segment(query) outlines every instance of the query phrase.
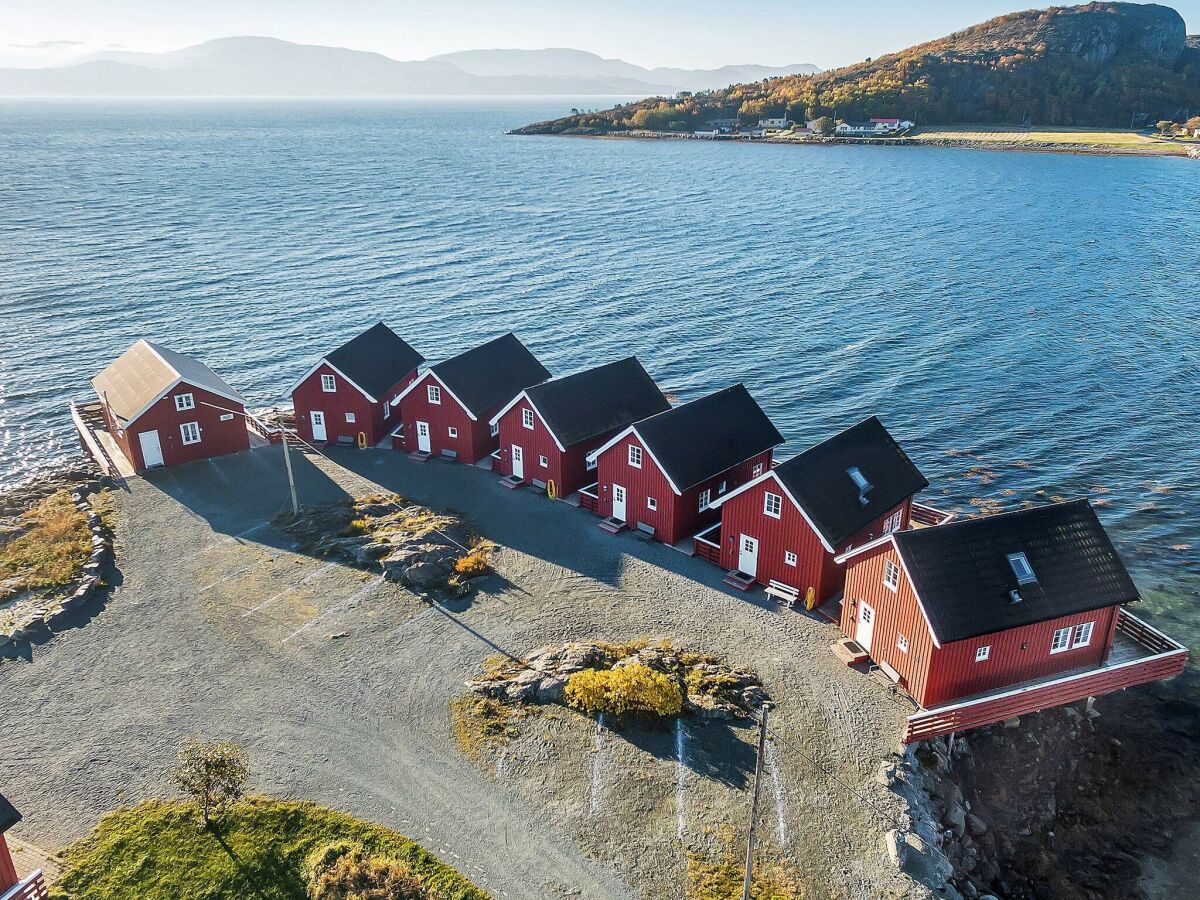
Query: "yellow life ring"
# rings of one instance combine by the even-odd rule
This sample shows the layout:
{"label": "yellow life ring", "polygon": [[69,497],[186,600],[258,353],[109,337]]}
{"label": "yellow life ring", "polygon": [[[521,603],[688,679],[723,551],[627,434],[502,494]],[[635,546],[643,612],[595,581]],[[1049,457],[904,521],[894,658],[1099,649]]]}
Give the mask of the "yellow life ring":
{"label": "yellow life ring", "polygon": [[552,479],[547,481],[547,494],[550,499],[557,499],[558,492],[556,483]]}
{"label": "yellow life ring", "polygon": [[358,449],[364,449],[367,445],[367,437],[365,432],[359,432],[357,436],[357,441],[356,441]]}
{"label": "yellow life ring", "polygon": [[816,605],[816,598],[815,589],[811,586],[809,586],[806,593],[805,600],[805,609],[811,611]]}

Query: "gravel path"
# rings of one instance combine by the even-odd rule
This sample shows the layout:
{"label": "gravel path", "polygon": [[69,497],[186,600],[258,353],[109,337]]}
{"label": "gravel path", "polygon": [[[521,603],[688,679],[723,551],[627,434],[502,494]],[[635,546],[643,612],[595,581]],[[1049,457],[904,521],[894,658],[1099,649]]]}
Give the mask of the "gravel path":
{"label": "gravel path", "polygon": [[[759,594],[746,597],[719,589],[720,570],[666,547],[601,533],[587,514],[528,492],[505,492],[486,471],[436,462],[419,466],[390,451],[335,451],[334,458],[300,457],[296,464],[302,504],[385,487],[427,504],[461,512],[500,546],[497,574],[471,599],[432,607],[374,576],[295,553],[288,537],[265,524],[287,498],[278,450],[271,448],[158,472],[134,481],[117,503],[119,578],[106,606],[21,659],[0,664],[7,726],[0,738],[0,784],[27,816],[18,834],[52,848],[88,833],[98,816],[118,805],[172,792],[167,779],[177,745],[190,734],[235,737],[251,751],[257,789],[332,805],[408,833],[496,895],[516,898],[677,896],[682,862],[673,735],[610,742],[602,769],[608,800],[592,813],[594,724],[568,713],[539,723],[498,764],[478,766],[460,755],[449,729],[447,704],[493,652],[521,655],[537,645],[585,637],[613,640],[659,635],[757,670],[780,705],[774,717],[784,831],[776,840],[822,893],[856,897],[905,896],[913,889],[888,866],[881,839],[900,802],[873,779],[881,758],[894,749],[905,710],[879,685],[844,669],[828,651],[834,628],[802,613],[780,613]],[[716,743],[693,737],[697,753],[684,779],[689,835],[743,814],[745,795],[737,774],[744,735],[727,728]],[[805,759],[813,757],[878,805],[868,807]],[[765,812],[780,831],[778,809]]]}

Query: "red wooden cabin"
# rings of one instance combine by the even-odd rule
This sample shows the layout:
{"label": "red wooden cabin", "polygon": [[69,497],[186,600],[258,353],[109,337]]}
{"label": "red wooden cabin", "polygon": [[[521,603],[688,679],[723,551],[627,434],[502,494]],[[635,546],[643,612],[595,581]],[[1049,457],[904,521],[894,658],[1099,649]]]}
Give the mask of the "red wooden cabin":
{"label": "red wooden cabin", "polygon": [[489,422],[501,407],[526,388],[545,381],[551,375],[513,333],[507,334],[432,366],[408,386],[397,398],[402,422],[399,431],[393,434],[393,445],[408,452],[443,456],[471,463],[487,457],[498,448],[498,432]]}
{"label": "red wooden cabin", "polygon": [[554,496],[566,497],[596,480],[585,457],[621,430],[638,421],[669,409],[671,404],[635,357],[629,358],[546,382],[524,390],[491,419],[491,425],[499,430],[499,470],[512,481],[521,480],[549,490]]}
{"label": "red wooden cabin", "polygon": [[22,879],[16,869],[5,835],[13,827],[21,821],[21,815],[4,796],[0,793],[0,897],[4,900],[43,900],[49,895],[41,871],[35,872]]}
{"label": "red wooden cabin", "polygon": [[243,450],[249,447],[244,398],[201,361],[141,339],[91,381],[102,404],[107,429],[136,471],[188,462]]}
{"label": "red wooden cabin", "polygon": [[842,555],[848,569],[839,626],[924,709],[910,720],[909,740],[988,723],[1179,672],[1186,658],[1186,650],[1129,615],[1121,606],[1138,599],[1138,592],[1089,502],[1080,500],[911,531],[898,531]]}
{"label": "red wooden cabin", "polygon": [[375,446],[385,439],[400,422],[400,412],[394,400],[417,378],[417,370],[425,358],[381,321],[323,357],[292,388],[296,427],[301,438],[315,444],[330,442]]}
{"label": "red wooden cabin", "polygon": [[745,588],[756,582],[768,586],[772,581],[795,589],[802,599],[812,588],[816,604],[823,603],[842,589],[844,573],[834,556],[882,535],[909,527],[912,498],[929,483],[878,419],[873,416],[794,457],[713,502],[721,511],[720,526],[697,538],[697,547],[703,555],[704,543],[719,546],[719,564],[736,578],[729,583]]}
{"label": "red wooden cabin", "polygon": [[615,534],[629,524],[663,542],[673,544],[711,523],[719,516],[711,501],[770,469],[773,449],[784,439],[744,386],[740,384],[647,418],[627,428],[587,456],[597,461],[597,514],[606,517],[601,527]]}

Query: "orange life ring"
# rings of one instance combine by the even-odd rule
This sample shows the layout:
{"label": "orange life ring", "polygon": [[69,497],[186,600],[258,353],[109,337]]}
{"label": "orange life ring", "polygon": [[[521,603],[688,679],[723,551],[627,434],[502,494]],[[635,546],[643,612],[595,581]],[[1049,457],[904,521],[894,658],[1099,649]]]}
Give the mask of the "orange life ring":
{"label": "orange life ring", "polygon": [[558,494],[556,485],[553,479],[547,481],[547,494],[550,499],[557,499]]}
{"label": "orange life ring", "polygon": [[356,442],[359,449],[364,449],[367,445],[367,437],[365,432],[359,432],[357,436],[357,440]]}

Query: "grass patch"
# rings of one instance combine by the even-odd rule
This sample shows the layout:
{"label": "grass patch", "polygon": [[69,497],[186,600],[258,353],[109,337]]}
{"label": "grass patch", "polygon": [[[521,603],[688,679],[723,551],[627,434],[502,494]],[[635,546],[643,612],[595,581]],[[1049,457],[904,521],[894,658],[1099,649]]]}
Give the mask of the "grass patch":
{"label": "grass patch", "polygon": [[153,801],[103,816],[92,835],[66,849],[67,866],[60,881],[51,890],[51,900],[212,900],[241,897],[263,900],[301,900],[306,897],[305,868],[312,851],[331,843],[348,842],[376,859],[403,863],[433,900],[487,900],[487,894],[411,840],[391,830],[312,803],[253,796],[229,808],[215,832],[197,829],[194,807],[184,802]]}
{"label": "grass patch", "polygon": [[85,514],[77,510],[68,491],[59,491],[44,499],[21,517],[24,530],[0,548],[0,579],[6,583],[0,590],[0,603],[29,590],[46,590],[64,587],[73,581],[91,554],[91,534]]}
{"label": "grass patch", "polygon": [[527,711],[502,703],[495,699],[482,697],[475,694],[467,694],[451,700],[450,707],[451,724],[456,739],[463,751],[469,758],[478,759],[487,752],[505,744],[519,734],[517,722]]}
{"label": "grass patch", "polygon": [[[741,900],[744,875],[744,863],[730,848],[717,861],[696,853],[688,853],[686,900]],[[752,873],[751,896],[754,900],[802,900],[809,896],[799,877],[799,872],[789,865],[756,859]]]}

